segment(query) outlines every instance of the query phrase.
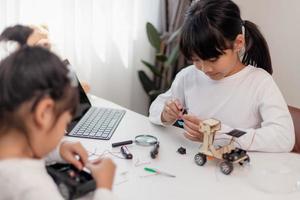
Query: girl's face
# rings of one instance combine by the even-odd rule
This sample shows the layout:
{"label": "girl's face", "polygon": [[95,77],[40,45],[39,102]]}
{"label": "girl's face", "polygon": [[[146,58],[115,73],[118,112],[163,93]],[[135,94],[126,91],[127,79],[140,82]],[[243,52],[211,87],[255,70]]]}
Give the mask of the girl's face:
{"label": "girl's face", "polygon": [[225,54],[219,56],[219,57],[206,60],[202,60],[197,56],[193,56],[192,59],[193,64],[200,70],[204,72],[210,79],[215,80],[219,80],[231,75],[239,71],[243,68],[243,64],[240,61],[238,55],[235,51],[231,49],[226,49],[228,50],[224,50]]}
{"label": "girl's face", "polygon": [[245,44],[245,40],[243,35],[239,34],[236,38],[233,44],[233,48],[224,50],[224,54],[220,55],[219,57],[213,58],[207,60],[203,60],[196,55],[193,56],[192,59],[193,64],[200,70],[204,72],[207,76],[213,80],[220,80],[226,77],[236,73],[245,67],[243,63],[240,60],[238,53],[244,46]]}

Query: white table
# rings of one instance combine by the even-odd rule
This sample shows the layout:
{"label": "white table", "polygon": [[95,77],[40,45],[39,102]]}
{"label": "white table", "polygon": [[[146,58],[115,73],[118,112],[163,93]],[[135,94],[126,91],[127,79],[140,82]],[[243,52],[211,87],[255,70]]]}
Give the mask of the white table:
{"label": "white table", "polygon": [[[133,139],[136,135],[143,134],[150,134],[159,138],[160,143],[159,156],[155,159],[150,159],[150,153],[151,147],[145,147],[134,145],[127,145],[133,156],[133,160],[120,159],[108,154],[115,161],[118,166],[116,174],[115,184],[113,190],[120,199],[128,200],[143,199],[155,199],[159,200],[164,199],[180,200],[193,199],[232,200],[237,199],[250,200],[277,200],[281,199],[288,200],[300,200],[300,155],[292,153],[270,154],[272,153],[249,153],[251,161],[249,166],[242,167],[238,165],[234,165],[234,170],[231,175],[226,176],[221,173],[218,165],[218,161],[209,159],[203,167],[197,166],[194,162],[194,156],[197,152],[199,147],[199,143],[193,142],[184,138],[182,129],[171,127],[166,128],[154,125],[150,123],[147,117],[126,109],[126,113],[113,136],[109,141],[76,138],[66,137],[67,140],[75,141],[79,141],[87,148],[89,152],[100,154],[107,150],[114,152],[119,151],[119,148],[112,148],[110,143]],[[125,109],[108,101],[92,96],[89,97],[95,106],[104,107],[120,108]],[[144,167],[153,167],[170,173],[176,175],[176,179],[159,175],[152,175],[144,170]],[[181,155],[176,152],[180,146],[186,147],[187,155]],[[148,162],[149,164],[141,165]]]}

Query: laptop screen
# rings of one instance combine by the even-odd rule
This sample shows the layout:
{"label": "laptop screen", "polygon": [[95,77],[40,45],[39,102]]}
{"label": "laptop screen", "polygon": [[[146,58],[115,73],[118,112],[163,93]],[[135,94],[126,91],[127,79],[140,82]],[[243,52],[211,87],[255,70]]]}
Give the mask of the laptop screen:
{"label": "laptop screen", "polygon": [[[77,76],[75,74],[78,87],[77,86],[78,90],[79,99],[80,101],[75,114],[73,117],[72,121],[69,124],[67,128],[67,132],[69,133],[76,125],[90,108],[91,108],[91,104],[88,98],[79,81]],[[64,62],[65,64],[69,64],[68,60],[65,60]],[[70,65],[69,67],[71,67]]]}
{"label": "laptop screen", "polygon": [[79,97],[80,101],[75,114],[72,120],[69,124],[67,130],[67,132],[70,132],[80,120],[84,115],[91,107],[91,104],[87,96],[77,78],[78,84],[78,89]]}

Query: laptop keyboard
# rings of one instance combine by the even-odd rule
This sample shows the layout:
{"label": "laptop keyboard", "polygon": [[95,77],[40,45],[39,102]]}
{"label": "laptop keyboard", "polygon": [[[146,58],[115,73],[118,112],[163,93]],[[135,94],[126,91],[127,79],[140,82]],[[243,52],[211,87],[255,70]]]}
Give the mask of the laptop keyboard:
{"label": "laptop keyboard", "polygon": [[69,136],[88,138],[95,139],[105,140],[109,140],[110,139],[121,120],[125,113],[125,110],[114,109],[108,108],[103,108],[91,107],[88,111],[70,133],[66,134]]}

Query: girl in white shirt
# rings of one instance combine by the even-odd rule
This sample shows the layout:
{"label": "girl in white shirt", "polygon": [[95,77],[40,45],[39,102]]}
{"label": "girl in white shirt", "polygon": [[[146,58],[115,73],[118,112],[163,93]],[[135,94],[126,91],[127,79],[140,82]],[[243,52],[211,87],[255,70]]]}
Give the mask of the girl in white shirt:
{"label": "girl in white shirt", "polygon": [[88,156],[86,151],[80,143],[74,143],[64,142],[55,150],[54,150],[64,135],[64,132],[74,113],[78,102],[78,95],[74,83],[71,79],[68,70],[58,57],[46,49],[39,47],[23,47],[10,55],[0,62],[0,184],[1,192],[0,199],[47,200],[59,200],[63,199],[51,177],[47,173],[45,166],[45,162],[42,158],[52,152],[48,157],[59,161],[63,160],[73,164],[80,170],[85,166],[90,169],[96,182],[97,188],[94,195],[94,199],[113,199],[114,197],[111,191],[115,170],[115,165],[110,159],[98,160],[94,162],[88,161]]}
{"label": "girl in white shirt", "polygon": [[[199,125],[202,119],[215,118],[220,120],[223,126],[216,137],[219,141],[230,139],[225,133],[235,129],[243,130],[248,133],[236,139],[237,145],[246,150],[273,152],[288,152],[292,150],[295,140],[293,123],[286,103],[272,77],[272,65],[267,43],[255,24],[249,21],[241,19],[239,7],[230,0],[202,0],[194,2],[188,10],[182,29],[180,41],[180,48],[186,58],[191,60],[193,64],[178,73],[171,87],[166,93],[159,95],[150,108],[150,119],[153,123],[163,125],[170,125],[180,118],[184,121],[185,136],[189,139],[202,142],[203,135],[199,130]],[[188,108],[188,114],[183,114],[183,108]]]}

